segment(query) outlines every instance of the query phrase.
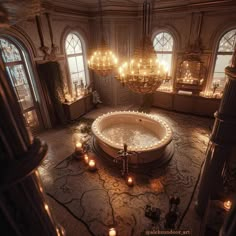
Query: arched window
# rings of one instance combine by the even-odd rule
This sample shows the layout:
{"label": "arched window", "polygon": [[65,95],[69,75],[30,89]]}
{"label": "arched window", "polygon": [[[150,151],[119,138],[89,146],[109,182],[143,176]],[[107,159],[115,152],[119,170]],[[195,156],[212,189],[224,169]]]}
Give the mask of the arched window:
{"label": "arched window", "polygon": [[[174,42],[173,38],[169,33],[165,32],[161,32],[157,34],[154,39],[153,42],[154,49],[157,55],[159,61],[164,63],[166,66],[167,67],[169,76],[172,76],[172,66],[173,50]],[[171,82],[170,82],[165,86],[170,86],[171,84]]]}
{"label": "arched window", "polygon": [[39,114],[36,97],[35,90],[32,80],[32,76],[30,72],[30,65],[27,60],[27,56],[23,49],[19,44],[9,38],[0,37],[0,45],[2,57],[11,83],[17,97],[27,124],[34,130],[39,128]]}
{"label": "arched window", "polygon": [[230,31],[223,35],[219,42],[217,50],[216,58],[211,86],[211,88],[212,88],[216,87],[216,91],[221,92],[223,91],[225,85],[226,79],[224,68],[230,65],[234,49],[236,45],[236,29],[234,29]]}
{"label": "arched window", "polygon": [[74,33],[69,33],[66,38],[65,44],[65,48],[70,75],[70,77],[72,85],[72,94],[74,95],[78,95],[77,93],[77,89],[78,85],[87,85],[87,82],[85,68],[85,60],[84,49],[81,41],[79,37]]}

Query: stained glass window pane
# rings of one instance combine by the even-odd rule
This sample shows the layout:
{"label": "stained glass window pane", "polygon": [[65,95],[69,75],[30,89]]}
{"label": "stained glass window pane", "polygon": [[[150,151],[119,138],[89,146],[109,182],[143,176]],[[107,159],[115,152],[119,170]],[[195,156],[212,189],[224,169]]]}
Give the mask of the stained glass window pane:
{"label": "stained glass window pane", "polygon": [[154,50],[156,51],[158,60],[161,62],[165,62],[164,63],[168,69],[169,75],[171,74],[172,55],[173,47],[173,39],[171,35],[167,33],[163,32],[158,34],[157,34],[153,42]]}
{"label": "stained glass window pane", "polygon": [[155,38],[154,37],[154,41],[153,43],[154,49],[155,51],[159,51],[172,52],[173,48],[173,39],[171,35],[167,33],[163,33],[165,32],[157,34]]}
{"label": "stained glass window pane", "polygon": [[83,57],[82,55],[80,56],[70,57],[69,56],[68,61],[71,77],[71,79],[73,83],[77,81],[78,83],[82,79],[84,84],[86,84],[85,81],[84,65],[83,61]]}
{"label": "stained glass window pane", "polygon": [[216,80],[219,84],[219,88],[216,90],[221,91],[223,90],[225,85],[226,79],[225,71],[224,71],[226,66],[229,65],[232,57],[232,55],[217,55],[216,64],[215,63],[215,68],[213,76],[213,84]]}
{"label": "stained glass window pane", "polygon": [[71,81],[72,85],[72,92],[74,96],[76,93],[75,89],[76,85],[80,85],[81,83],[85,85],[87,84],[86,81],[85,72],[83,51],[81,42],[79,38],[76,34],[72,33],[70,33],[67,37],[66,39],[65,46],[70,74]]}
{"label": "stained glass window pane", "polygon": [[66,44],[65,46],[66,50],[66,54],[69,55],[78,53],[82,53],[82,49],[81,42],[78,36],[72,33],[71,33],[67,36],[66,40]]}
{"label": "stained glass window pane", "polygon": [[30,89],[25,72],[23,65],[19,65],[8,66],[6,67],[11,80],[12,84],[17,96],[19,102],[21,106],[23,111],[34,106],[32,97]]}
{"label": "stained glass window pane", "polygon": [[31,89],[35,89],[31,83],[30,78],[29,68],[30,64],[27,64],[26,58],[21,56],[24,55],[24,51],[17,47],[19,43],[12,43],[10,39],[0,38],[0,47],[3,59],[5,63],[6,70],[11,83],[16,95],[24,116],[26,118],[26,122],[30,127],[39,128],[39,121],[37,115],[35,104],[34,102],[35,100],[34,94],[33,94]]}
{"label": "stained glass window pane", "polygon": [[169,76],[171,72],[172,56],[172,54],[157,54],[158,61],[160,61],[160,62],[165,64],[165,66],[167,69]]}
{"label": "stained glass window pane", "polygon": [[0,45],[2,52],[2,56],[5,63],[8,62],[20,61],[22,60],[18,49],[11,43],[8,41],[2,38],[0,38]]}
{"label": "stained glass window pane", "polygon": [[[153,46],[158,58],[159,62],[163,63],[168,70],[168,75],[171,76],[172,68],[172,60],[173,46],[173,42],[174,44],[173,38],[170,34],[165,32],[160,32],[162,33],[157,34],[154,39],[153,42]],[[164,83],[160,86],[159,90],[162,90],[171,91],[172,86],[172,82],[170,79],[169,81]]]}
{"label": "stained glass window pane", "polygon": [[39,127],[39,123],[36,111],[35,110],[31,110],[33,111],[25,112],[24,115],[26,122],[27,126],[28,126],[34,130],[37,130]]}
{"label": "stained glass window pane", "polygon": [[225,34],[221,39],[219,43],[218,49],[213,76],[211,87],[212,88],[213,87],[213,83],[218,82],[216,83],[220,85],[219,86],[216,91],[217,92],[222,92],[224,88],[226,80],[225,71],[225,67],[229,66],[230,65],[234,49],[236,45],[236,29],[234,29]]}
{"label": "stained glass window pane", "polygon": [[219,45],[218,52],[233,52],[234,50],[234,49],[236,42],[236,29],[234,30],[232,30],[224,35],[221,39]]}

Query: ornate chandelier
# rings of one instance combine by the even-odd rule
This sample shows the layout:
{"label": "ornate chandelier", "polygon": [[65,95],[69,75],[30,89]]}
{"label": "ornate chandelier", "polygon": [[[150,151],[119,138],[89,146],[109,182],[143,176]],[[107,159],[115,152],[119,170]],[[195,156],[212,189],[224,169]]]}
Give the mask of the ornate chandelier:
{"label": "ornate chandelier", "polygon": [[127,62],[125,62],[119,67],[117,79],[131,90],[134,92],[143,94],[154,93],[161,84],[165,81],[169,80],[168,75],[167,68],[165,64],[159,62],[156,54],[153,47],[151,39],[149,35],[150,25],[150,4],[145,1],[143,5],[143,36],[142,41],[140,46],[135,50],[133,59],[132,59]]}
{"label": "ornate chandelier", "polygon": [[101,0],[99,0],[100,20],[100,26],[102,35],[100,44],[97,49],[92,54],[92,55],[88,61],[88,67],[92,70],[98,75],[104,77],[105,77],[113,72],[112,71],[117,67],[118,60],[114,53],[109,49],[107,44],[106,43],[104,38],[103,23],[102,13]]}
{"label": "ornate chandelier", "polygon": [[114,53],[110,50],[105,42],[104,38],[101,43],[100,47],[98,47],[96,51],[94,51],[92,55],[88,61],[88,65],[90,69],[95,71],[95,73],[103,77],[105,77],[110,74],[111,74],[113,70],[117,67],[118,60]]}

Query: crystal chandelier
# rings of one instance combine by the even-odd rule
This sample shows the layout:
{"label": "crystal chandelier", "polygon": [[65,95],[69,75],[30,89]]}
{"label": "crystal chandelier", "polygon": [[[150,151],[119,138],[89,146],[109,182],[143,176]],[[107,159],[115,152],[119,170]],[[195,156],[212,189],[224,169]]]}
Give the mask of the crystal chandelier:
{"label": "crystal chandelier", "polygon": [[145,1],[143,5],[143,37],[140,46],[135,50],[133,59],[132,59],[127,62],[125,62],[119,67],[117,79],[131,90],[134,92],[143,94],[154,93],[161,84],[165,81],[169,80],[168,75],[168,71],[166,66],[164,63],[160,63],[154,50],[151,39],[149,35],[150,25],[150,4]]}
{"label": "crystal chandelier", "polygon": [[114,53],[109,49],[107,44],[106,43],[104,38],[103,23],[102,13],[101,0],[99,0],[100,20],[100,25],[102,37],[100,44],[97,49],[92,54],[92,55],[88,61],[88,67],[92,70],[98,75],[104,77],[105,77],[113,72],[112,71],[117,67],[118,60]]}

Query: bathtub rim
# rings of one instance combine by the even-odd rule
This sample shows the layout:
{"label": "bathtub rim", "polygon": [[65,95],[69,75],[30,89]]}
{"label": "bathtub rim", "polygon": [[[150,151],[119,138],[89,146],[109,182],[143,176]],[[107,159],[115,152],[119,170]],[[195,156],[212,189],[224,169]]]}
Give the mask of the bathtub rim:
{"label": "bathtub rim", "polygon": [[135,116],[135,118],[144,118],[149,120],[153,122],[158,122],[158,125],[163,126],[161,127],[165,129],[165,136],[156,143],[156,144],[143,147],[144,146],[138,147],[136,148],[132,146],[128,146],[128,150],[131,151],[140,152],[144,152],[151,151],[164,148],[166,146],[172,141],[173,133],[171,129],[167,123],[161,119],[158,115],[145,113],[136,111],[118,111],[114,112],[109,112],[100,116],[93,122],[91,130],[94,135],[99,141],[104,143],[112,148],[120,150],[123,149],[123,144],[118,144],[113,142],[108,138],[104,136],[98,128],[99,127],[99,123],[103,121],[106,118],[114,119],[115,117],[125,115]]}

